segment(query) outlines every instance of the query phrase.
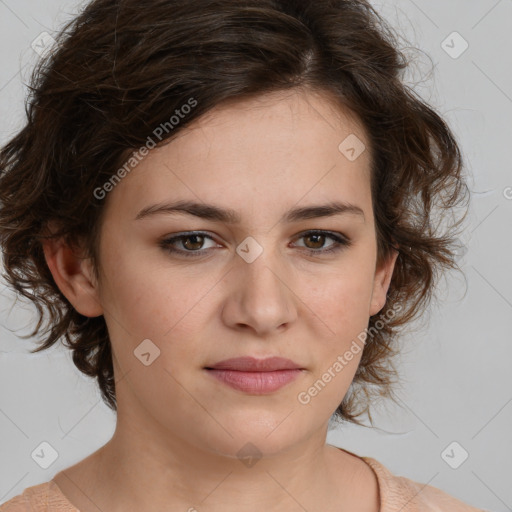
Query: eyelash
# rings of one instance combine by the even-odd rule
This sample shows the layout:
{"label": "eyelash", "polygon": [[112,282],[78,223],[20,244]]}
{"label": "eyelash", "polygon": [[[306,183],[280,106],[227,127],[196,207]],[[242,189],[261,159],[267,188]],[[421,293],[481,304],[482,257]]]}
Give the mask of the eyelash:
{"label": "eyelash", "polygon": [[[305,249],[305,252],[312,256],[324,255],[338,252],[343,249],[351,246],[352,242],[348,238],[343,235],[328,231],[318,230],[313,230],[302,233],[297,239],[303,238],[309,235],[325,235],[335,241],[329,249],[321,250]],[[182,255],[186,257],[199,257],[205,254],[209,249],[193,251],[187,251],[176,249],[171,245],[175,242],[196,236],[201,236],[213,240],[214,238],[203,232],[191,232],[184,234],[171,237],[160,242],[160,246],[166,251],[170,253],[174,253]]]}

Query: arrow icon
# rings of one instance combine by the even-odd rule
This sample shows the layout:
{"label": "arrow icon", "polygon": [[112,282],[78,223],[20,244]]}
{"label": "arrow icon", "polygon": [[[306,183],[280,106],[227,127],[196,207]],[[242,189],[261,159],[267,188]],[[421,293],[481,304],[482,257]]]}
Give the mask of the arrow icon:
{"label": "arrow icon", "polygon": [[158,346],[149,339],[145,339],[137,346],[133,353],[145,366],[150,366],[160,355],[160,350]]}
{"label": "arrow icon", "polygon": [[460,467],[466,460],[469,456],[469,454],[459,442],[453,441],[441,452],[441,457],[452,469],[456,469]]}
{"label": "arrow icon", "polygon": [[362,140],[354,134],[350,134],[339,144],[338,148],[341,153],[350,161],[354,161],[365,151],[366,147]]}
{"label": "arrow icon", "polygon": [[465,40],[460,33],[454,31],[447,36],[442,42],[441,47],[452,59],[457,59],[468,49],[469,45],[468,41]]}
{"label": "arrow icon", "polygon": [[55,448],[49,443],[43,440],[31,453],[31,457],[37,465],[43,469],[46,469],[52,465],[58,457],[59,455]]}
{"label": "arrow icon", "polygon": [[252,263],[255,259],[259,257],[263,251],[263,249],[258,243],[255,239],[249,236],[245,239],[237,246],[236,251],[247,263]]}

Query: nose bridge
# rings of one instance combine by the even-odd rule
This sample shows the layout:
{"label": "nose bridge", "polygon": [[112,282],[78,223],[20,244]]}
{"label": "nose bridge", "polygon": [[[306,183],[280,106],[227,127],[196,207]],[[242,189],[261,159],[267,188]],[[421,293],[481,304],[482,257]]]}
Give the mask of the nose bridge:
{"label": "nose bridge", "polygon": [[226,309],[230,318],[226,319],[231,323],[250,325],[255,331],[262,332],[277,328],[281,325],[292,321],[295,317],[294,296],[290,289],[287,268],[280,263],[279,251],[268,249],[272,244],[268,236],[265,248],[254,240],[246,240],[239,245],[237,252],[240,256],[235,265],[236,267],[228,300],[230,307]]}
{"label": "nose bridge", "polygon": [[[256,293],[261,292],[278,296],[283,295],[284,279],[285,278],[282,265],[279,265],[273,251],[267,251],[259,256],[256,260],[250,263],[244,262],[242,266],[241,276],[246,276],[246,281],[244,285],[251,288]],[[267,298],[272,298],[267,295]]]}

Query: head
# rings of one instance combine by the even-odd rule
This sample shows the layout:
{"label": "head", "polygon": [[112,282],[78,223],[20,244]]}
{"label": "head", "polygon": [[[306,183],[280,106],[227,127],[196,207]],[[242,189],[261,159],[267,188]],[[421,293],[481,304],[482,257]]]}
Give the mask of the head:
{"label": "head", "polygon": [[[399,79],[407,64],[389,27],[365,1],[146,1],[96,0],[59,34],[57,47],[34,71],[26,125],[0,153],[0,232],[7,283],[35,303],[41,318],[33,333],[44,338],[36,350],[44,350],[62,339],[73,352],[73,361],[82,372],[97,379],[105,403],[127,415],[141,413],[199,443],[214,439],[220,450],[229,441],[212,419],[230,427],[235,436],[266,437],[283,419],[283,410],[295,410],[293,435],[303,437],[324,425],[331,416],[357,424],[374,397],[392,397],[398,329],[426,311],[440,269],[457,268],[452,247],[460,220],[446,224],[442,234],[436,228],[439,216],[465,200],[461,156],[453,135],[443,119]],[[221,360],[242,355],[288,357],[305,369],[299,378],[276,393],[262,397],[233,390],[211,381],[206,369]],[[163,204],[196,203],[195,214],[154,211]],[[336,204],[353,206],[337,212],[323,208]],[[209,405],[207,414],[197,401]]]}

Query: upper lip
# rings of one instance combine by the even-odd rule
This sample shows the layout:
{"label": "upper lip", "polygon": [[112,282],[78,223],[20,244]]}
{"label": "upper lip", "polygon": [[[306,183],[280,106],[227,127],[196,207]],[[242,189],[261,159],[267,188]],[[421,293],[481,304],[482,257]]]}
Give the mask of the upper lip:
{"label": "upper lip", "polygon": [[302,367],[293,361],[289,359],[278,357],[271,357],[263,359],[258,359],[248,356],[243,357],[233,358],[221,361],[211,366],[207,366],[206,369],[230,370],[252,372],[260,372],[295,369],[302,369]]}

